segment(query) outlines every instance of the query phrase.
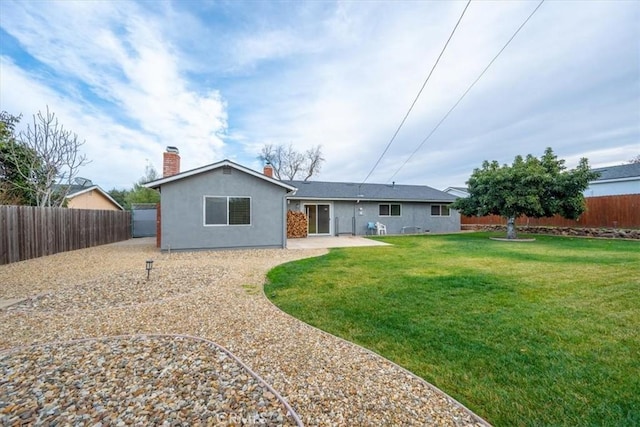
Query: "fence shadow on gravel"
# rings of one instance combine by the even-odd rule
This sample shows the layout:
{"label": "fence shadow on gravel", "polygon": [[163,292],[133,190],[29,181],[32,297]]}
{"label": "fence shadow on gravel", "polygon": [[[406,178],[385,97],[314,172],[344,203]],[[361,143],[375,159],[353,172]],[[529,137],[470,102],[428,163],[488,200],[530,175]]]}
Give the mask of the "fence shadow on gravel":
{"label": "fence shadow on gravel", "polygon": [[93,210],[58,208],[45,208],[26,206],[14,206],[0,205],[0,265],[48,255],[131,239],[131,212],[123,211]]}

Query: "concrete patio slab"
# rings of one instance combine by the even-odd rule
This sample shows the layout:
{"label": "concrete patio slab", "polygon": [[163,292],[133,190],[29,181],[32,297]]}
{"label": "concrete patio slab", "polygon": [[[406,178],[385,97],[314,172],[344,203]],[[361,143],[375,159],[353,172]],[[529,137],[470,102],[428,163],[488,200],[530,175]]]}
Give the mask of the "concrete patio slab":
{"label": "concrete patio slab", "polygon": [[358,236],[312,236],[314,237],[300,238],[295,238],[287,239],[287,249],[297,250],[304,249],[320,249],[327,248],[350,247],[383,246],[390,246],[390,244],[375,240]]}

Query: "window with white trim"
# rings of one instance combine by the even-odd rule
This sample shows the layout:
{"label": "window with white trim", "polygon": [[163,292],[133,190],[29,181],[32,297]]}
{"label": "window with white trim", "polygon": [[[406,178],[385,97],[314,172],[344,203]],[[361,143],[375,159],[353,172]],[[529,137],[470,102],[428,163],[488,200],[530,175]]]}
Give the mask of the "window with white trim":
{"label": "window with white trim", "polygon": [[449,205],[431,205],[431,216],[450,216],[450,210]]}
{"label": "window with white trim", "polygon": [[379,204],[379,216],[401,216],[401,205],[399,204]]}
{"label": "window with white trim", "polygon": [[225,196],[221,197],[211,196],[204,196],[204,226],[221,225],[251,225],[251,198],[247,197],[233,197]]}

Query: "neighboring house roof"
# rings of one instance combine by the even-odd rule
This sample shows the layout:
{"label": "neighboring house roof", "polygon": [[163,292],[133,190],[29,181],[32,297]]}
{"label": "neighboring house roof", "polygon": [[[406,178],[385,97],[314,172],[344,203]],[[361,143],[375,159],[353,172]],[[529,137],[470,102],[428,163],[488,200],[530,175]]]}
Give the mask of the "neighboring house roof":
{"label": "neighboring house roof", "polygon": [[442,191],[444,192],[459,197],[468,197],[469,195],[468,188],[466,187],[448,187]]}
{"label": "neighboring house roof", "polygon": [[592,169],[592,171],[599,173],[601,175],[596,179],[589,182],[589,186],[584,192],[585,197],[594,197],[633,194],[640,194],[640,163],[626,164]]}
{"label": "neighboring house roof", "polygon": [[413,185],[383,184],[363,184],[343,182],[297,181],[283,181],[292,186],[294,186],[299,190],[290,198],[301,199],[328,200],[361,200],[386,201],[451,202],[455,201],[456,197],[433,188],[426,186]]}
{"label": "neighboring house roof", "polygon": [[600,176],[592,182],[595,182],[614,180],[626,180],[636,178],[640,178],[640,163],[633,163],[631,164],[626,164],[592,169],[592,171],[600,173]]}
{"label": "neighboring house roof", "polygon": [[165,184],[169,183],[207,172],[222,168],[229,167],[243,172],[276,185],[280,186],[290,191],[296,191],[295,187],[282,181],[269,177],[261,173],[245,167],[231,161],[225,159],[225,160],[187,171],[178,174],[163,178],[144,184],[145,187],[150,188],[158,188]]}
{"label": "neighboring house roof", "polygon": [[[86,186],[73,184],[68,186],[68,190],[67,197],[69,197],[73,195],[77,195],[85,192],[89,189],[92,189],[97,186],[92,185]],[[56,184],[54,188],[63,190],[65,186],[60,184]]]}
{"label": "neighboring house roof", "polygon": [[121,210],[125,209],[106,192],[96,185],[93,185],[89,187],[78,185],[69,185],[69,191],[65,199],[72,199],[83,194],[90,192],[95,190],[101,194]]}

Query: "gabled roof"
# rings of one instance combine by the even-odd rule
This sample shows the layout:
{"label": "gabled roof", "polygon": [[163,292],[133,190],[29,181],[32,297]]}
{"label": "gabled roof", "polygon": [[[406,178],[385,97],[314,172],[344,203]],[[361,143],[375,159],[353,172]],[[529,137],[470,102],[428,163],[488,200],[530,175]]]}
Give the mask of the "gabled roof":
{"label": "gabled roof", "polygon": [[298,190],[292,198],[299,199],[344,200],[398,201],[437,202],[452,202],[456,200],[456,197],[433,188],[427,186],[411,185],[363,184],[343,182],[297,181],[283,181],[288,184],[297,187]]}
{"label": "gabled roof", "polygon": [[229,167],[253,176],[284,188],[290,191],[296,191],[295,187],[284,182],[269,177],[263,174],[250,169],[226,159],[225,160],[198,168],[183,172],[178,174],[163,178],[144,184],[145,187],[150,188],[158,188],[165,184],[173,182],[193,176],[215,170],[221,168]]}
{"label": "gabled roof", "polygon": [[632,163],[630,164],[626,164],[592,169],[592,171],[600,173],[600,175],[594,182],[602,181],[615,180],[627,180],[631,178],[640,178],[640,163]]}
{"label": "gabled roof", "polygon": [[69,185],[69,191],[66,197],[68,199],[70,199],[95,190],[101,194],[121,210],[125,209],[107,193],[103,190],[97,185],[93,185],[89,187],[78,185]]}

